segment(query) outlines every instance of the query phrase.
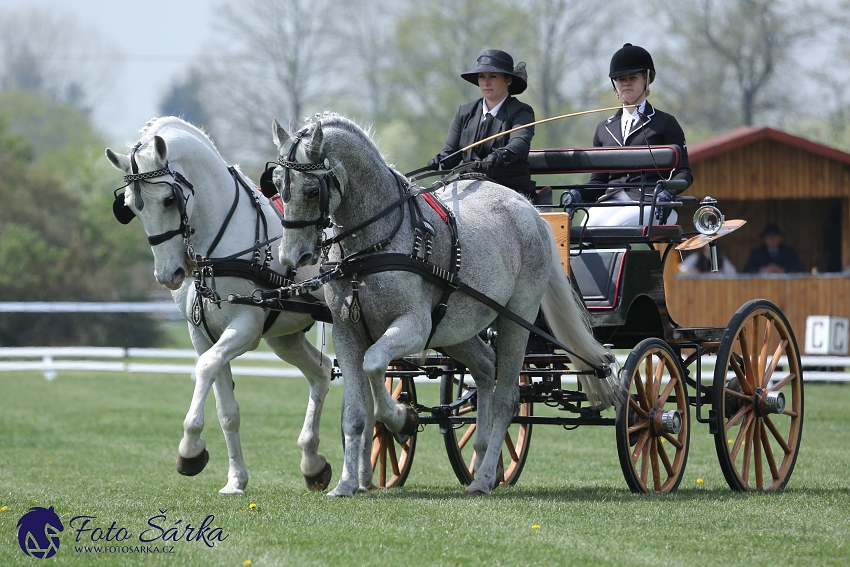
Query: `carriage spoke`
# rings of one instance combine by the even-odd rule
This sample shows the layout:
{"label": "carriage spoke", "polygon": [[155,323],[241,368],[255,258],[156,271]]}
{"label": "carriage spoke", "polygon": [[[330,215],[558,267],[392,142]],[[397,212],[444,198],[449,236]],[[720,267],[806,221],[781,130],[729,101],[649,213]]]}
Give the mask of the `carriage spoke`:
{"label": "carriage spoke", "polygon": [[[635,373],[634,382],[637,396],[641,408],[647,412],[649,411],[651,407],[648,401],[643,378],[640,373],[638,368]],[[651,363],[648,356],[646,363],[647,367],[645,375],[646,375],[648,380]]]}
{"label": "carriage spoke", "polygon": [[736,398],[749,403],[752,403],[753,399],[752,396],[749,396],[735,390],[727,388],[725,390],[725,394]]}
{"label": "carriage spoke", "polygon": [[750,467],[751,463],[751,458],[753,451],[752,441],[753,433],[757,419],[753,418],[750,422],[750,427],[748,427],[744,442],[744,451],[742,467],[742,478],[745,484],[749,484]]}
{"label": "carriage spoke", "polygon": [[675,472],[670,461],[669,456],[662,446],[659,450],[659,455],[664,466],[669,479],[669,477],[674,477]]}
{"label": "carriage spoke", "polygon": [[641,421],[635,425],[628,428],[627,432],[630,434],[635,433],[644,429],[648,429],[649,425],[647,421]]}
{"label": "carriage spoke", "polygon": [[662,377],[664,369],[666,368],[664,359],[660,356],[658,356],[658,362],[655,369],[655,373],[653,382],[652,395],[651,400],[656,401],[659,397],[659,392],[661,385]]}
{"label": "carriage spoke", "polygon": [[632,453],[631,460],[633,465],[637,463],[638,459],[646,444],[650,437],[648,429],[640,433],[634,449]]}
{"label": "carriage spoke", "polygon": [[[397,385],[395,389],[394,389],[392,393],[392,397],[397,400],[399,397],[403,389],[403,380],[399,380]],[[387,386],[388,391],[391,386],[391,381]]]}
{"label": "carriage spoke", "polygon": [[750,381],[753,377],[754,373],[749,343],[746,334],[746,329],[743,329],[739,336],[742,356],[744,365],[743,372],[743,376],[739,376],[739,381],[742,388],[747,394],[753,394],[754,392],[752,385]]}
{"label": "carriage spoke", "polygon": [[661,483],[660,472],[658,464],[659,456],[658,457],[659,447],[658,449],[659,442],[656,438],[650,445],[650,458],[652,471],[653,483],[656,491],[661,491]]}
{"label": "carriage spoke", "polygon": [[787,344],[787,340],[780,340],[771,358],[770,364],[764,371],[762,375],[761,387],[766,389],[779,362],[781,356]]}
{"label": "carriage spoke", "polygon": [[667,385],[662,393],[659,398],[657,403],[657,407],[662,407],[666,404],[670,394],[676,385],[678,380],[671,374],[670,378]]}
{"label": "carriage spoke", "polygon": [[389,443],[387,448],[389,453],[390,461],[392,467],[393,473],[396,476],[400,474],[400,470],[398,462],[398,459],[395,447],[393,443]]}
{"label": "carriage spoke", "polygon": [[462,437],[458,442],[458,447],[462,450],[468,442],[472,437],[475,431],[477,424],[471,424]]}
{"label": "carriage spoke", "polygon": [[732,427],[738,423],[741,419],[743,417],[749,413],[750,408],[746,406],[740,408],[736,414],[732,416],[729,420],[725,425],[726,432]]}
{"label": "carriage spoke", "polygon": [[780,390],[792,380],[797,377],[796,373],[790,373],[784,378],[775,384],[771,390],[776,391]]}
{"label": "carriage spoke", "polygon": [[519,458],[516,452],[514,444],[509,431],[505,435],[504,441],[507,447],[512,462],[516,462]]}
{"label": "carriage spoke", "polygon": [[745,376],[744,371],[741,367],[736,357],[732,356],[730,359],[730,365],[736,377],[740,383],[745,382]]}
{"label": "carriage spoke", "polygon": [[759,362],[757,379],[759,378],[755,383],[757,387],[764,379],[766,365],[767,363],[767,352],[769,345],[769,339],[772,334],[773,321],[767,320],[765,326],[763,337],[762,347],[759,356]]}
{"label": "carriage spoke", "polygon": [[747,432],[752,423],[753,418],[753,414],[748,414],[737,435],[731,453],[731,457],[733,461],[736,459],[740,447],[746,443],[746,438]]}
{"label": "carriage spoke", "polygon": [[763,480],[762,476],[763,472],[762,463],[761,435],[762,427],[762,423],[760,419],[757,419],[756,421],[752,438],[753,445],[754,462],[757,490],[763,490]]}
{"label": "carriage spoke", "polygon": [[649,420],[649,412],[640,407],[633,397],[629,397],[629,407],[632,408],[639,417],[645,420]]}
{"label": "carriage spoke", "polygon": [[761,431],[761,440],[767,462],[773,479],[775,480],[779,478],[779,473],[767,433],[766,428],[762,426]]}
{"label": "carriage spoke", "polygon": [[650,445],[652,444],[652,440],[647,431],[647,442],[644,443],[641,452],[641,475],[640,473],[642,484],[647,485],[649,463],[650,459],[649,455],[650,451]]}
{"label": "carriage spoke", "polygon": [[676,438],[672,436],[668,433],[663,433],[663,438],[667,440],[672,445],[677,449],[682,449],[684,445]]}
{"label": "carriage spoke", "polygon": [[791,453],[791,449],[768,415],[764,419],[771,433],[776,441],[780,446],[786,455]]}

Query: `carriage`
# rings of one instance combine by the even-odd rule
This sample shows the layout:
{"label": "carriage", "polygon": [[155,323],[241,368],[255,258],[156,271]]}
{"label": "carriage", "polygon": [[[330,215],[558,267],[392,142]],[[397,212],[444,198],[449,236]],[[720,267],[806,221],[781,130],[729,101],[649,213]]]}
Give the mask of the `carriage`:
{"label": "carriage", "polygon": [[[770,491],[783,488],[791,477],[799,449],[803,422],[803,378],[797,342],[788,321],[777,306],[761,298],[743,304],[726,327],[682,327],[666,309],[663,275],[665,262],[676,247],[687,249],[702,245],[714,246],[714,239],[741,225],[742,221],[725,221],[716,206],[703,204],[696,213],[705,234],[687,234],[677,225],[613,227],[571,226],[569,212],[540,213],[552,227],[561,252],[562,264],[582,294],[596,338],[615,350],[630,350],[620,373],[628,396],[612,417],[586,405],[587,397],[572,375],[570,355],[540,336],[530,336],[520,377],[520,404],[503,444],[499,482],[512,485],[518,481],[528,456],[533,425],[555,425],[570,430],[580,426],[614,426],[620,464],[628,487],[636,493],[674,492],[681,482],[687,461],[693,420],[707,425],[714,438],[719,465],[730,488],[737,491]],[[469,382],[466,368],[445,354],[435,353],[423,359],[412,357],[393,361],[386,372],[386,386],[393,397],[417,409],[421,433],[429,424],[439,428],[455,475],[462,484],[470,484],[475,474],[471,439],[476,426],[476,388]],[[540,149],[530,152],[532,174],[614,171],[641,171],[644,185],[646,172],[675,169],[680,149],[670,146],[651,148]],[[372,456],[376,484],[383,487],[403,486],[413,463],[417,435],[398,436],[378,422],[374,429]],[[417,397],[416,383],[423,380],[439,381],[440,404],[426,407]],[[697,206],[696,199],[681,195],[671,206],[684,208]],[[491,328],[481,333],[498,350],[498,338]],[[536,416],[535,406],[559,409]],[[546,330],[546,321],[540,316],[535,324]],[[555,191],[579,186],[554,186]],[[713,374],[707,363],[714,359]],[[566,209],[563,197],[558,208]]]}
{"label": "carriage", "polygon": [[[383,487],[403,485],[413,463],[417,436],[424,425],[437,425],[445,440],[449,461],[467,492],[487,492],[499,483],[517,483],[530,448],[532,425],[559,425],[569,430],[586,424],[615,426],[618,453],[628,487],[637,492],[673,492],[683,480],[692,420],[710,425],[723,474],[733,490],[780,490],[791,477],[801,441],[803,419],[803,380],[795,335],[782,312],[767,300],[751,300],[742,306],[724,329],[679,326],[665,308],[663,266],[672,250],[707,243],[740,225],[741,221],[725,221],[713,205],[700,205],[707,229],[692,238],[680,226],[573,227],[563,197],[559,207],[565,211],[539,214],[524,199],[483,179],[451,184],[477,219],[487,217],[493,208],[491,197],[504,206],[479,229],[494,239],[472,238],[464,250],[464,279],[502,295],[501,304],[460,281],[452,270],[460,264],[460,247],[440,251],[430,237],[450,229],[440,226],[436,201],[416,227],[401,227],[413,215],[420,191],[387,165],[367,134],[345,118],[322,118],[292,138],[274,121],[279,164],[267,169],[260,186],[284,169],[262,200],[244,175],[225,164],[210,140],[196,128],[174,117],[151,121],[128,157],[106,149],[107,159],[126,174],[124,194],[115,193],[115,218],[125,224],[138,216],[154,252],[156,279],[171,290],[188,321],[190,334],[199,354],[197,379],[178,452],[177,471],[186,475],[200,474],[209,458],[202,434],[204,400],[212,387],[229,452],[228,482],[220,493],[243,494],[248,479],[239,439],[239,413],[228,362],[264,338],[282,359],[299,366],[312,389],[299,442],[302,451],[301,471],[310,489],[325,490],[331,478],[330,463],[318,452],[318,425],[331,374],[346,376],[343,430],[347,441],[363,449],[346,449],[346,465],[339,486],[330,495],[352,495],[374,481]],[[400,358],[390,350],[369,357],[375,414],[360,413],[360,431],[345,417],[351,406],[372,410],[372,398],[349,399],[352,383],[360,378],[361,396],[367,383],[357,375],[368,365],[357,348],[378,343],[361,338],[344,350],[336,332],[345,326],[334,316],[334,338],[341,369],[330,370],[330,363],[300,332],[315,319],[328,319],[328,290],[348,289],[344,315],[350,322],[361,320],[358,273],[391,272],[381,285],[391,287],[403,279],[395,271],[408,270],[407,288],[397,288],[370,306],[377,309],[389,298],[406,293],[415,302],[424,303],[414,288],[441,295],[438,307],[445,305],[449,288],[466,292],[452,306],[455,327],[465,326],[463,342],[446,342],[446,332],[434,334],[434,313],[431,313],[431,337],[422,337],[422,325],[407,335]],[[678,147],[531,151],[533,175],[600,171],[670,171],[677,166]],[[349,228],[326,242],[321,231],[330,223],[330,203],[340,211],[344,192],[334,170],[350,159],[340,171],[346,178],[345,192],[367,188],[373,209],[362,222],[346,218]],[[336,270],[319,270],[308,262],[320,246],[390,233],[352,256],[346,281],[330,282]],[[281,260],[288,237],[306,247],[298,251],[300,275],[309,279],[280,287],[284,277],[270,245],[279,239]],[[299,172],[298,198],[307,205],[300,220],[275,224],[274,198],[297,193],[290,188],[290,169]],[[437,406],[422,405],[416,395],[416,381],[440,381],[440,399]],[[515,280],[499,290],[506,251],[523,254]],[[471,441],[476,430],[487,429],[486,457],[476,456]],[[615,375],[613,358],[599,343],[629,352],[624,365]],[[301,155],[296,162],[295,146],[310,129],[312,154]],[[423,359],[404,356],[441,340],[445,346]],[[517,289],[536,288],[536,296],[523,297],[506,309]],[[386,253],[376,260],[373,253],[413,246],[417,254]],[[332,142],[334,166],[324,154],[323,131]],[[496,387],[478,391],[467,378],[472,375]],[[703,362],[715,359],[713,376],[703,379]],[[496,224],[494,219],[533,228],[524,232]],[[681,197],[665,207],[694,205],[694,198]],[[365,202],[364,193],[347,200],[348,206]],[[508,319],[497,333],[487,322]],[[393,214],[402,205],[413,207],[410,214]],[[365,322],[356,331],[371,339]],[[516,333],[518,323],[535,334]],[[536,412],[534,407],[553,407],[555,412]],[[613,417],[600,409],[617,405]],[[395,421],[374,423],[382,414]]]}

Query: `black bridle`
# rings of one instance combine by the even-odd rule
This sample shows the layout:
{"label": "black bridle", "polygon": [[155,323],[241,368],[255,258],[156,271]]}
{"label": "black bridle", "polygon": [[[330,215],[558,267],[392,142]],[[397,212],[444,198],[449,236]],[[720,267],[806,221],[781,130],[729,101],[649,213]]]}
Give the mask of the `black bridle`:
{"label": "black bridle", "polygon": [[291,200],[291,185],[290,170],[310,173],[317,177],[319,184],[319,216],[313,220],[306,220],[290,221],[280,216],[283,227],[287,229],[294,229],[315,226],[320,233],[332,225],[329,212],[330,194],[329,182],[335,185],[341,195],[341,186],[330,165],[328,158],[323,155],[319,163],[302,164],[295,161],[295,154],[299,143],[308,130],[303,129],[295,134],[294,139],[286,157],[278,156],[275,162],[267,162],[277,164],[271,167],[267,167],[261,177],[261,192],[268,198],[272,198],[279,193],[273,181],[273,175],[278,166],[284,167],[284,183],[280,195],[281,199],[285,204]]}
{"label": "black bridle", "polygon": [[132,173],[124,176],[125,185],[114,190],[113,212],[116,219],[122,224],[128,224],[135,217],[135,213],[124,203],[123,196],[117,192],[127,187],[132,183],[135,205],[139,211],[144,210],[144,202],[142,198],[140,181],[170,175],[174,181],[147,181],[152,184],[164,184],[170,186],[180,215],[180,223],[179,228],[156,235],[148,236],[149,245],[154,246],[167,241],[176,236],[182,236],[187,243],[193,231],[189,226],[186,208],[188,197],[182,189],[184,184],[194,196],[194,187],[180,172],[173,169],[167,160],[164,167],[153,171],[140,173],[135,154],[141,146],[141,141],[133,147],[130,157]]}

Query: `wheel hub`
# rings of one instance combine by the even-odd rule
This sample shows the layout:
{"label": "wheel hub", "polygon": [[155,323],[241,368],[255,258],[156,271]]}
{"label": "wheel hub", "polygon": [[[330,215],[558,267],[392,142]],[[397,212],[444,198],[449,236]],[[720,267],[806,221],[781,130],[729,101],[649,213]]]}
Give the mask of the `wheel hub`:
{"label": "wheel hub", "polygon": [[755,395],[755,404],[759,414],[763,416],[771,414],[780,414],[784,413],[786,403],[784,394],[781,392],[758,389]]}
{"label": "wheel hub", "polygon": [[682,425],[682,418],[678,409],[665,411],[660,408],[653,408],[650,414],[650,421],[652,425],[652,433],[656,436],[660,436],[664,434],[671,434],[675,435],[680,432]]}

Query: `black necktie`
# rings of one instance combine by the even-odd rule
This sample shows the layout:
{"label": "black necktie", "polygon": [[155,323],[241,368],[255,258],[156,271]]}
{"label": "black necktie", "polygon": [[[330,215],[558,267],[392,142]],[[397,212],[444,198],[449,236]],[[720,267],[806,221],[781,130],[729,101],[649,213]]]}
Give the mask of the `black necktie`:
{"label": "black necktie", "polygon": [[[475,140],[477,142],[487,137],[491,123],[493,122],[493,116],[491,113],[487,113],[484,118],[480,120]],[[481,158],[485,157],[486,153],[484,149],[484,144],[481,144],[473,149],[474,154]]]}
{"label": "black necktie", "polygon": [[480,120],[475,140],[476,142],[486,138],[489,130],[490,125],[493,120],[493,116],[491,113],[487,113],[484,118]]}

